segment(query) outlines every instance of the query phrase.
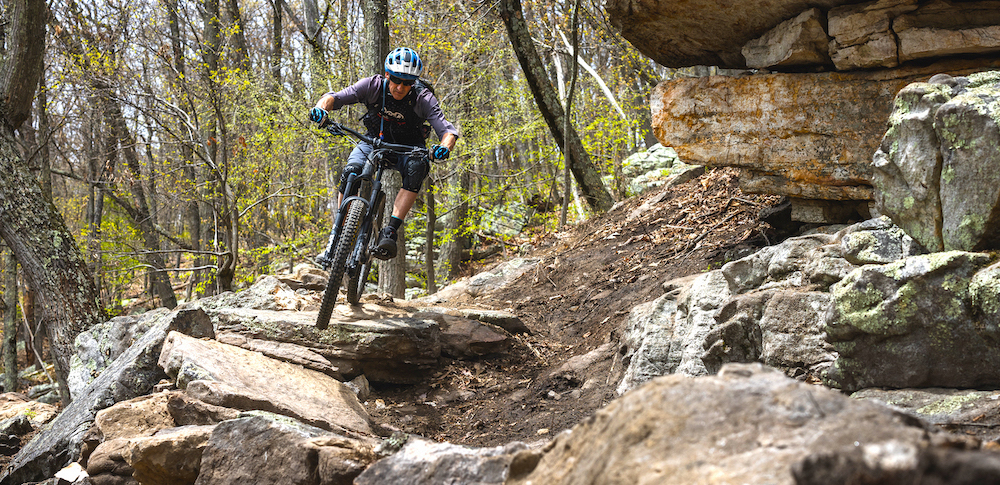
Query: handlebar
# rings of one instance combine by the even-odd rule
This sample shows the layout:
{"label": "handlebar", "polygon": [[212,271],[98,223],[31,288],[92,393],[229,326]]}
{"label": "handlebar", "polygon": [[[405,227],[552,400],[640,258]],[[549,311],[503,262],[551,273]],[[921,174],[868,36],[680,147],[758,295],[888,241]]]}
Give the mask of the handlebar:
{"label": "handlebar", "polygon": [[431,159],[430,153],[428,149],[421,147],[390,143],[361,133],[343,124],[331,121],[329,120],[327,124],[321,127],[332,134],[342,136],[350,135],[361,141],[369,144],[375,149],[384,149],[400,155],[415,156]]}

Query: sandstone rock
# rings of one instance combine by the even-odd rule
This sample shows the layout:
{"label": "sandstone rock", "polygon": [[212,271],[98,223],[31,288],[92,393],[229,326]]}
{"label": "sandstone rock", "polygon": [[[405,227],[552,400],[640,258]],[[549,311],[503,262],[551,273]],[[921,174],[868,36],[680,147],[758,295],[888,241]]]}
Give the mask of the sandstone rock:
{"label": "sandstone rock", "polygon": [[50,421],[59,413],[55,406],[31,400],[22,394],[11,392],[0,394],[0,421],[4,422],[20,416],[27,418],[29,425],[33,428],[37,429]]}
{"label": "sandstone rock", "polygon": [[938,0],[922,5],[915,11],[901,15],[894,20],[892,28],[898,39],[900,61],[946,56],[995,53],[1000,49],[1000,2],[993,1],[971,2],[953,2]]}
{"label": "sandstone rock", "polygon": [[441,350],[443,354],[456,358],[468,358],[477,357],[506,350],[510,345],[510,340],[503,329],[488,325],[476,320],[433,311],[424,311],[413,314],[413,318],[435,320],[441,329]]}
{"label": "sandstone rock", "polygon": [[830,10],[828,14],[828,33],[833,39],[830,43],[829,49],[832,60],[838,70],[863,69],[877,67],[891,68],[899,65],[896,40],[891,28],[893,19],[903,13],[917,9],[917,0],[878,0],[878,1],[839,7]]}
{"label": "sandstone rock", "polygon": [[193,398],[182,392],[172,392],[168,394],[167,411],[172,419],[178,426],[207,425],[217,424],[223,421],[237,418],[240,413],[236,410],[206,403]]}
{"label": "sandstone rock", "polygon": [[167,485],[195,483],[200,471],[203,452],[215,426],[186,426],[160,430],[152,436],[136,437],[128,440],[122,455],[125,460],[133,469],[133,478],[143,485]]}
{"label": "sandstone rock", "polygon": [[[258,353],[208,340],[198,340],[176,333],[171,333],[166,340],[159,362],[166,372],[177,379],[178,387],[185,388],[188,394],[206,403],[244,410],[262,410],[278,413],[324,429],[354,433],[371,434],[371,419],[350,389],[342,383],[326,375],[266,357]],[[189,380],[185,376],[196,376],[198,380]]]}
{"label": "sandstone rock", "polygon": [[535,467],[508,478],[508,485],[581,483],[622,484],[649,483],[758,483],[793,484],[792,465],[815,453],[854,448],[859,444],[876,444],[894,441],[920,446],[926,438],[926,431],[901,415],[877,404],[853,400],[832,390],[798,382],[758,364],[729,364],[716,376],[689,377],[677,375],[658,378],[624,395],[570,430],[559,435]]}
{"label": "sandstone rock", "polygon": [[779,194],[801,199],[848,201],[853,204],[872,199],[872,155],[878,147],[878,140],[886,131],[885,121],[892,111],[892,96],[908,84],[944,72],[961,75],[997,62],[950,61],[936,65],[869,72],[755,75],[737,78],[721,76],[679,79],[662,82],[654,89],[650,99],[654,132],[661,143],[673,147],[684,162],[708,166],[733,166],[741,169],[740,186],[746,192]]}
{"label": "sandstone rock", "polygon": [[1000,134],[989,99],[1000,97],[1000,74],[993,71],[974,74],[966,78],[935,76],[930,82],[912,84],[899,92],[886,132],[874,157],[872,182],[876,189],[875,198],[880,210],[929,251],[996,249],[1000,225],[1000,175],[989,162],[999,153],[996,147]]}
{"label": "sandstone rock", "polygon": [[90,456],[87,463],[87,473],[91,482],[95,485],[139,485],[138,481],[132,476],[134,469],[128,464],[123,455],[127,450],[129,439],[123,438],[102,442]]}
{"label": "sandstone rock", "polygon": [[320,485],[353,485],[355,478],[377,459],[375,448],[371,442],[332,435],[310,439],[307,443],[307,447],[314,447],[317,451],[318,456],[317,473],[320,478]]}
{"label": "sandstone rock", "polygon": [[528,448],[525,444],[517,442],[502,446],[490,448],[473,448],[447,443],[437,443],[417,438],[410,438],[399,452],[376,462],[355,479],[354,485],[377,485],[391,483],[397,485],[416,485],[436,483],[499,485],[506,483],[508,468],[515,454]]}
{"label": "sandstone rock", "polygon": [[467,292],[474,297],[479,296],[485,293],[501,287],[515,279],[522,274],[534,268],[540,260],[536,258],[527,259],[521,258],[516,258],[500,264],[488,271],[481,272],[470,279],[466,288]]}
{"label": "sandstone rock", "polygon": [[260,416],[255,416],[225,422],[216,426],[202,454],[201,470],[195,485],[255,485],[268,485],[280,483],[307,485],[329,484],[333,485],[350,484],[353,472],[374,460],[370,441],[332,437],[322,430],[290,422],[284,422]]}
{"label": "sandstone rock", "polygon": [[476,309],[460,309],[459,312],[464,317],[490,324],[495,325],[513,334],[525,333],[530,334],[530,330],[518,316],[508,311],[503,311]]}
{"label": "sandstone rock", "polygon": [[829,40],[825,28],[827,22],[825,13],[817,8],[811,8],[791,19],[785,21],[759,38],[754,39],[743,46],[742,53],[746,60],[747,68],[779,68],[828,65],[831,61],[828,51]]}
{"label": "sandstone rock", "polygon": [[121,402],[98,412],[95,418],[95,424],[101,432],[105,440],[109,440],[139,436],[150,436],[162,429],[177,426],[169,413],[167,405],[169,398],[169,393],[156,393]]}
{"label": "sandstone rock", "polygon": [[[376,319],[334,313],[329,328],[321,331],[314,328],[315,314],[308,312],[275,311],[219,308],[209,311],[227,342],[259,349],[278,359],[289,358],[290,354],[295,354],[293,361],[322,372],[348,380],[364,373],[370,381],[403,384],[418,382],[437,366],[441,353],[440,330],[435,321],[401,316],[397,317],[382,315]],[[315,359],[316,353],[326,360],[327,365]],[[266,344],[262,341],[282,342],[282,345]],[[227,334],[239,334],[243,337]]]}
{"label": "sandstone rock", "polygon": [[840,355],[826,377],[829,385],[850,391],[868,387],[974,387],[1000,384],[1000,351],[997,346],[997,329],[983,328],[973,317],[969,286],[974,274],[988,264],[990,256],[980,253],[948,252],[907,258],[890,264],[862,266],[830,289],[834,302],[827,317],[826,329],[828,338]]}

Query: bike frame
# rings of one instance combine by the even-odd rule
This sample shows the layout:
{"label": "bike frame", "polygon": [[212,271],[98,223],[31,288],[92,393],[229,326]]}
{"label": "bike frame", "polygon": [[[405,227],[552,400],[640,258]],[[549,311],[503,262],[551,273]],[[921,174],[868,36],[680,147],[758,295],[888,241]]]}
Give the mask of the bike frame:
{"label": "bike frame", "polygon": [[[365,212],[354,249],[347,263],[347,273],[354,277],[362,266],[371,260],[371,252],[369,246],[375,223],[381,210],[385,197],[382,187],[382,179],[384,170],[389,167],[388,156],[392,154],[403,156],[418,156],[430,159],[428,151],[424,148],[388,143],[376,138],[370,137],[338,123],[332,123],[326,126],[328,132],[338,135],[349,135],[372,146],[372,150],[366,158],[366,162],[360,174],[350,174],[345,187],[344,195],[334,220],[334,228],[329,238],[324,255],[331,254],[336,243],[340,238],[344,219],[352,201],[361,201],[365,206]],[[368,195],[359,193],[366,183],[371,187]]]}

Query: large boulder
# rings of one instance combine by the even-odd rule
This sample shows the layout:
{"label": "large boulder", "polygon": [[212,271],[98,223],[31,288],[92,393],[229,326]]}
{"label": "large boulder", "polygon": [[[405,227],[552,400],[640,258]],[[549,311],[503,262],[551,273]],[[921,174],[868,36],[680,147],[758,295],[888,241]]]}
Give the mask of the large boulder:
{"label": "large boulder", "polygon": [[[664,81],[655,87],[650,99],[654,132],[661,143],[673,147],[684,162],[708,166],[733,166],[741,169],[740,187],[744,192],[777,194],[799,199],[865,202],[872,199],[872,155],[877,149],[893,107],[892,97],[909,83],[926,80],[938,73],[967,74],[981,69],[982,62],[952,61],[934,65],[883,71],[835,73],[767,74],[739,77],[717,76]],[[797,218],[793,204],[793,219],[805,222],[841,222]]]}
{"label": "large boulder", "polygon": [[178,333],[171,333],[165,343],[159,362],[161,366],[189,395],[209,404],[243,410],[259,410],[277,413],[326,430],[365,435],[372,435],[372,419],[361,405],[353,392],[344,384],[324,374],[266,357],[261,354],[209,340],[194,339]]}
{"label": "large boulder", "polygon": [[925,82],[908,85],[897,94],[886,132],[874,157],[872,183],[876,188],[875,199],[881,211],[930,251],[955,250],[974,251],[1000,248],[1000,177],[993,163],[1000,153],[1000,127],[996,119],[998,111],[995,105],[1000,98],[1000,71],[990,71],[957,78],[945,75],[936,76]]}
{"label": "large boulder", "polygon": [[838,70],[894,67],[907,61],[961,55],[987,55],[1000,51],[1000,10],[996,1],[958,1],[879,0],[864,2],[853,0],[825,0],[810,2],[799,0],[767,0],[734,3],[723,0],[700,0],[681,2],[630,0],[609,0],[605,5],[611,22],[641,52],[663,65],[676,68],[699,65],[709,65],[727,68],[801,68],[805,66],[830,66],[830,58]]}
{"label": "large boulder", "polygon": [[986,268],[990,261],[989,254],[952,251],[906,258],[890,264],[862,266],[831,288],[834,303],[830,306],[826,322],[827,337],[840,355],[825,377],[829,385],[850,391],[871,387],[975,387],[1000,385],[1000,329],[996,326],[1000,319],[997,288],[999,281],[995,267]]}
{"label": "large boulder", "polygon": [[[945,483],[949,468],[926,466],[933,458],[924,458],[924,452],[933,453],[937,448],[928,448],[928,430],[917,421],[876,403],[853,400],[833,390],[799,382],[758,364],[729,364],[718,375],[693,378],[677,375],[658,378],[625,395],[554,440],[534,467],[517,468],[507,483],[512,485],[585,483],[618,484],[655,483],[701,484],[718,483],[745,483],[796,484],[796,476],[812,476],[817,463],[836,463],[835,454],[859,454],[875,479],[871,483]],[[961,457],[991,461],[994,482],[1000,475],[995,453],[965,452]],[[885,481],[895,473],[905,475],[897,481]],[[836,483],[863,483],[843,480]],[[809,481],[799,483],[833,483]]]}

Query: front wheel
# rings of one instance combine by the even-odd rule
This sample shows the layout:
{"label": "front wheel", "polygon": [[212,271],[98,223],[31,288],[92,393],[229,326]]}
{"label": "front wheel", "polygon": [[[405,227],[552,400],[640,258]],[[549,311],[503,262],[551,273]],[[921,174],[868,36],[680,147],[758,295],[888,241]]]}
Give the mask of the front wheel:
{"label": "front wheel", "polygon": [[365,205],[362,200],[352,200],[347,210],[347,216],[344,222],[340,236],[336,243],[332,264],[326,289],[320,307],[316,323],[316,329],[323,330],[328,326],[345,273],[347,260],[353,249],[364,213]]}

